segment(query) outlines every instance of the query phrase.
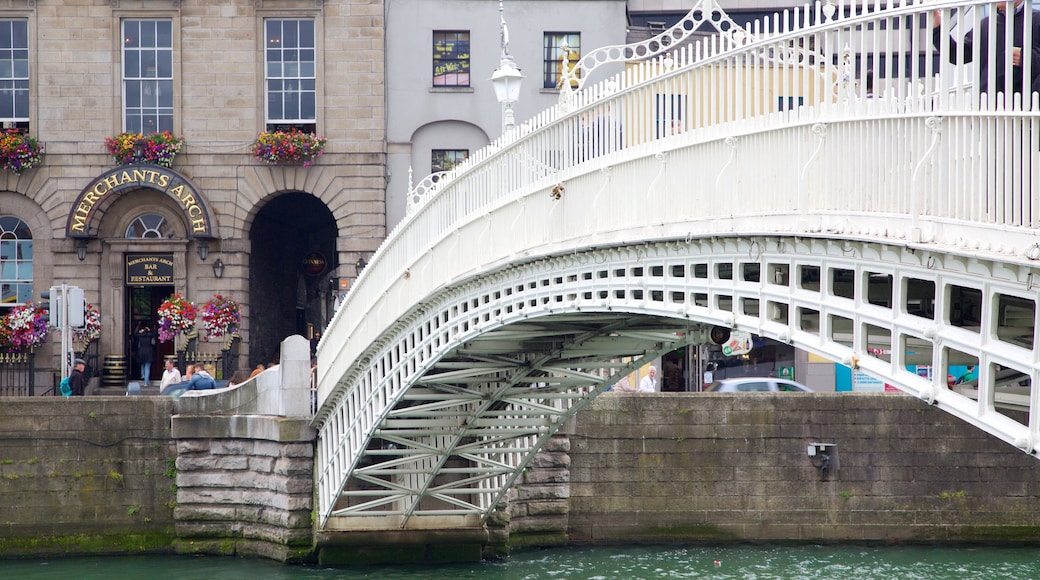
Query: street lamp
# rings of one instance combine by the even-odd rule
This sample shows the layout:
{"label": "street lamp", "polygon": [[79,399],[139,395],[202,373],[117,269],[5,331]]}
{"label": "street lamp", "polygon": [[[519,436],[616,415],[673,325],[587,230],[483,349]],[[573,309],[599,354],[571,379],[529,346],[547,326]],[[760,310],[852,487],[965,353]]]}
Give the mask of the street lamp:
{"label": "street lamp", "polygon": [[504,10],[502,1],[500,0],[501,42],[501,59],[499,68],[494,71],[490,79],[495,91],[497,100],[502,104],[503,110],[502,121],[503,135],[515,126],[513,107],[518,99],[523,76],[508,52],[508,30],[504,18]]}

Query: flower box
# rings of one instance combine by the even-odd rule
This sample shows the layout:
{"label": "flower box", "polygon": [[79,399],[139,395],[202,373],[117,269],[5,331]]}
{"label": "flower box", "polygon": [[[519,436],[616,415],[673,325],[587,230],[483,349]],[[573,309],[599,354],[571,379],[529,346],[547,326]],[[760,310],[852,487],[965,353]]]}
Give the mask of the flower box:
{"label": "flower box", "polygon": [[0,166],[4,170],[15,174],[19,174],[40,164],[44,153],[44,145],[33,137],[17,131],[10,131],[0,135]]}
{"label": "flower box", "polygon": [[250,149],[251,153],[259,160],[270,165],[301,165],[305,167],[313,164],[316,159],[321,156],[327,140],[314,134],[293,130],[289,131],[274,131],[260,133]]}
{"label": "flower box", "polygon": [[167,131],[145,135],[140,133],[123,133],[105,139],[106,148],[117,164],[126,165],[137,163],[151,163],[165,167],[171,167],[175,157],[180,151],[184,141],[183,137],[178,137]]}

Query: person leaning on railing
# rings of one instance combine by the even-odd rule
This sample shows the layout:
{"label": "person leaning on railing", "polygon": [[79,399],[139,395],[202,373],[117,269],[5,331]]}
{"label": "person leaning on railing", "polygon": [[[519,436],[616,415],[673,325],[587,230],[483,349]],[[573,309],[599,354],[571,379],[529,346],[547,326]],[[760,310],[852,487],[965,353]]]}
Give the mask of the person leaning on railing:
{"label": "person leaning on railing", "polygon": [[[1017,0],[1013,2],[996,2],[996,37],[994,58],[996,91],[1002,91],[1005,85],[1007,60],[1005,50],[1007,25],[1006,20],[1006,12],[1009,4],[1014,6],[1013,45],[1010,63],[1013,68],[1012,86],[1014,93],[1021,93],[1023,88],[1023,53],[1024,25],[1026,18],[1024,7],[1024,0]],[[987,93],[990,61],[989,48],[990,15],[981,19],[977,28],[979,38],[975,38],[975,30],[970,30],[965,34],[958,51],[958,42],[948,37],[950,62],[956,65],[959,51],[963,62],[972,62],[977,45],[979,52],[979,93]],[[1040,91],[1040,10],[1033,9],[1032,13],[1031,28],[1031,75],[1030,92]],[[938,50],[941,44],[941,23],[942,15],[940,9],[932,11],[933,44]]]}

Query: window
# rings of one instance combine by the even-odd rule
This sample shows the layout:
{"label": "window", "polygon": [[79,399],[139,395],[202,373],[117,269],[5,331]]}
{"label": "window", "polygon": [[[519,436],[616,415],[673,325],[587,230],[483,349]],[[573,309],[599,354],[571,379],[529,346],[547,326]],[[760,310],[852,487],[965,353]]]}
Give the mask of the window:
{"label": "window", "polygon": [[468,31],[433,31],[433,86],[466,87],[470,86],[470,35]]}
{"label": "window", "polygon": [[171,20],[124,20],[122,24],[123,32],[123,60],[124,124],[126,132],[150,133],[173,130],[173,38]]}
{"label": "window", "polygon": [[468,158],[469,150],[433,150],[432,154],[431,173],[449,171],[453,169]]}
{"label": "window", "polygon": [[135,219],[127,228],[125,238],[159,238],[172,237],[172,231],[167,221],[163,216],[156,214],[143,214]]}
{"label": "window", "polygon": [[0,121],[5,129],[18,129],[29,130],[29,70],[27,21],[23,19],[13,19],[9,20],[0,20]]}
{"label": "window", "polygon": [[315,22],[310,19],[270,19],[265,22],[266,49],[265,54],[266,106],[266,120],[267,130],[289,130],[294,129],[307,133],[316,132],[316,61]]}
{"label": "window", "polygon": [[[562,70],[564,56],[566,56],[569,68],[573,69],[581,55],[580,50],[580,33],[574,33],[546,32],[543,38],[543,88],[559,88],[562,80]],[[572,86],[576,88],[576,84],[572,82]]]}
{"label": "window", "polygon": [[659,138],[680,133],[683,131],[683,119],[684,99],[684,95],[656,94],[654,102],[655,128],[655,137]]}
{"label": "window", "polygon": [[33,293],[33,244],[31,231],[26,223],[14,216],[0,216],[0,315],[6,314],[8,308],[22,304],[32,299]]}

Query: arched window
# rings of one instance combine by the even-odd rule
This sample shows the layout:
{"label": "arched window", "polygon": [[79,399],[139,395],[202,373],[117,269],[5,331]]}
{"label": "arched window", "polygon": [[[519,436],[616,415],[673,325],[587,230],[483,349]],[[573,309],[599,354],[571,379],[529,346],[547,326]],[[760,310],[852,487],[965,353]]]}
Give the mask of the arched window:
{"label": "arched window", "polygon": [[143,214],[132,221],[126,231],[125,238],[157,238],[172,237],[172,231],[170,226],[164,217],[158,214]]}
{"label": "arched window", "polygon": [[33,244],[31,230],[25,222],[14,216],[0,216],[0,315],[6,314],[8,308],[25,303],[33,298]]}

